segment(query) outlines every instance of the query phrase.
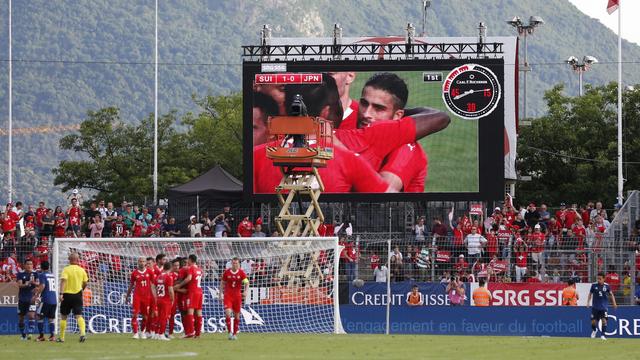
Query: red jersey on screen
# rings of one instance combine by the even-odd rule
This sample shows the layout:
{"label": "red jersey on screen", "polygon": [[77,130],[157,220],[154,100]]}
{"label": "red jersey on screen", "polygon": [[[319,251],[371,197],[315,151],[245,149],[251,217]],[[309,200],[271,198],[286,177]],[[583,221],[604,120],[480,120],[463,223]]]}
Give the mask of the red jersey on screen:
{"label": "red jersey on screen", "polygon": [[338,128],[341,129],[357,129],[357,122],[359,106],[359,102],[352,99],[350,104],[348,108],[344,111],[343,115],[343,119]]}
{"label": "red jersey on screen", "polygon": [[370,164],[376,171],[380,169],[384,158],[394,150],[400,146],[415,141],[416,132],[414,120],[410,117],[404,117],[399,120],[387,120],[377,121],[369,126],[361,129],[355,129],[347,130],[337,129],[334,133],[337,139],[348,149],[358,154]]}
{"label": "red jersey on screen", "polygon": [[[373,168],[354,153],[340,146],[336,145],[334,148],[334,159],[329,161],[327,167],[319,168],[319,172],[325,186],[325,192],[330,193],[359,192],[374,193],[382,193],[388,188],[388,184],[373,170]],[[258,146],[254,147],[254,160],[253,185],[255,193],[275,193],[275,188],[281,181],[282,175],[278,167],[274,166],[272,161],[266,157],[266,143]],[[273,142],[268,145],[273,146]]]}
{"label": "red jersey on screen", "polygon": [[173,273],[162,273],[157,277],[156,284],[156,290],[157,294],[158,302],[171,303],[169,288],[174,285],[174,278],[171,274]]}
{"label": "red jersey on screen", "polygon": [[152,296],[151,288],[152,276],[151,272],[146,268],[142,271],[137,269],[132,272],[130,281],[134,286],[134,297],[147,298],[151,298]]}
{"label": "red jersey on screen", "polygon": [[191,275],[191,279],[187,285],[187,292],[190,294],[202,293],[201,281],[203,277],[203,272],[197,265],[193,265],[189,267],[189,274]]}
{"label": "red jersey on screen", "polygon": [[428,158],[423,148],[417,143],[409,143],[401,146],[392,151],[386,158],[384,163],[380,171],[387,171],[396,175],[402,180],[404,192],[416,192],[423,193],[425,190],[424,186],[428,171]]}
{"label": "red jersey on screen", "polygon": [[222,279],[225,283],[224,294],[225,297],[230,296],[241,296],[242,292],[242,283],[244,279],[248,279],[245,273],[242,269],[238,269],[235,273],[230,269],[226,269],[223,274]]}

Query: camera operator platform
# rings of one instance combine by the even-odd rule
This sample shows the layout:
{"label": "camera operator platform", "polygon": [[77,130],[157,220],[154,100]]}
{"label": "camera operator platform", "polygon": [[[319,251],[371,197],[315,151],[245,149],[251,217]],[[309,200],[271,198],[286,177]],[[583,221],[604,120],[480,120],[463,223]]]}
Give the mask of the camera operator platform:
{"label": "camera operator platform", "polygon": [[[280,168],[282,175],[280,183],[275,189],[281,208],[279,215],[275,219],[276,226],[282,237],[292,237],[319,236],[318,227],[325,221],[318,200],[325,187],[317,169],[327,166],[327,162],[333,159],[333,130],[331,122],[322,118],[307,116],[306,108],[300,95],[296,95],[290,109],[290,116],[278,116],[270,117],[268,121],[268,132],[271,138],[275,138],[277,146],[267,146],[267,157],[273,161],[273,165]],[[300,214],[295,214],[292,210],[292,204],[295,199],[299,203]],[[308,207],[303,209],[303,201],[308,202]]]}

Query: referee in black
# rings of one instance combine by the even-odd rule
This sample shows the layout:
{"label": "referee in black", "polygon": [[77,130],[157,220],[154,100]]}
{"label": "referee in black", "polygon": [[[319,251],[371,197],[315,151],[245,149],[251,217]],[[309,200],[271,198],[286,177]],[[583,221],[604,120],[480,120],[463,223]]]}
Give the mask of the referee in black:
{"label": "referee in black", "polygon": [[86,287],[88,282],[88,276],[85,270],[78,265],[79,256],[76,252],[69,255],[69,265],[64,268],[60,277],[60,312],[61,316],[60,325],[60,336],[57,342],[64,342],[68,316],[72,311],[76,319],[80,332],[80,342],[86,341],[86,326],[85,321],[82,315],[83,307],[83,291]]}

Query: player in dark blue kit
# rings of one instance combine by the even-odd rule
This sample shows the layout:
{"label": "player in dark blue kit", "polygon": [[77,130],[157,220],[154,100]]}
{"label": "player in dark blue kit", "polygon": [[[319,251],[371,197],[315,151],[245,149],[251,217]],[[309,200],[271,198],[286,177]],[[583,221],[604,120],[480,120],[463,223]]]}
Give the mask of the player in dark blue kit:
{"label": "player in dark blue kit", "polygon": [[605,333],[606,333],[608,305],[609,299],[610,297],[613,308],[617,308],[617,303],[609,285],[605,281],[605,274],[601,272],[597,277],[597,283],[592,284],[587,301],[587,307],[593,299],[592,308],[591,321],[592,329],[591,338],[595,338],[597,333],[597,325],[599,320],[602,320],[601,331],[601,339],[606,341]]}
{"label": "player in dark blue kit", "polygon": [[[32,260],[26,260],[24,264],[24,271],[18,273],[17,275],[16,282],[19,288],[18,311],[19,320],[18,324],[21,332],[21,340],[27,340],[31,338],[30,333],[34,326],[36,305],[35,304],[34,290],[38,284],[37,274],[33,270],[33,264]],[[29,321],[27,328],[26,329],[24,320],[26,314]]]}
{"label": "player in dark blue kit", "polygon": [[55,341],[55,318],[57,306],[57,298],[56,294],[57,286],[55,276],[49,270],[50,264],[46,261],[41,263],[41,271],[38,275],[38,281],[39,285],[36,289],[36,293],[40,298],[40,303],[37,309],[39,338],[38,336],[37,341],[45,341],[44,332],[44,320],[48,319],[48,327],[50,335],[48,341]]}

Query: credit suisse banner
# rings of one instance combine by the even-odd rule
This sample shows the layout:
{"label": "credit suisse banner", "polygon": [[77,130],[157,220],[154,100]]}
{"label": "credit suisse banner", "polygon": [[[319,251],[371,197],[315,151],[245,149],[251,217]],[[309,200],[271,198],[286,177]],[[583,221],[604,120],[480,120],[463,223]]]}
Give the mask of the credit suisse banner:
{"label": "credit suisse banner", "polygon": [[[449,298],[446,292],[446,284],[434,283],[404,281],[391,284],[391,297],[390,301],[392,306],[405,306],[407,295],[410,292],[413,285],[418,285],[419,291],[423,296],[425,306],[444,305],[450,305]],[[387,290],[387,283],[367,282],[361,287],[350,286],[349,304],[357,306],[386,306],[388,301]],[[468,299],[469,295],[469,284],[465,284],[465,290]],[[465,304],[469,303],[467,298]]]}

